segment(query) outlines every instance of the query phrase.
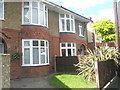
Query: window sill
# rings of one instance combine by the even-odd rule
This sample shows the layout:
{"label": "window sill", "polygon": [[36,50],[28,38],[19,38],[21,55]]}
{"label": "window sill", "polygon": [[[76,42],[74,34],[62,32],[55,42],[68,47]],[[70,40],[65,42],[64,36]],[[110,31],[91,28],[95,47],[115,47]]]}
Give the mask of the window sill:
{"label": "window sill", "polygon": [[83,37],[84,37],[86,36],[80,35],[78,36]]}
{"label": "window sill", "polygon": [[41,65],[22,65],[22,67],[34,67],[45,66],[50,65],[48,64],[43,64]]}
{"label": "window sill", "polygon": [[5,19],[4,18],[0,18],[0,21],[4,21]]}
{"label": "window sill", "polygon": [[47,26],[36,24],[21,24],[21,26],[34,26],[47,28],[49,27]]}
{"label": "window sill", "polygon": [[60,33],[76,33],[74,32],[64,32],[60,31]]}

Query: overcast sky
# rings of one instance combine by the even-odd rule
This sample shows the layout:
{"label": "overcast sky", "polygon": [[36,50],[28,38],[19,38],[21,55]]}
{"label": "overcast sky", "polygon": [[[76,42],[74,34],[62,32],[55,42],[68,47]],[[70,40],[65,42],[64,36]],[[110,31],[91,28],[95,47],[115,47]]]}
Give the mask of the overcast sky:
{"label": "overcast sky", "polygon": [[90,16],[94,19],[92,20],[97,20],[103,18],[108,18],[113,20],[111,21],[114,21],[113,6],[113,0],[48,0],[62,6],[67,8],[81,15],[86,17],[90,17]]}

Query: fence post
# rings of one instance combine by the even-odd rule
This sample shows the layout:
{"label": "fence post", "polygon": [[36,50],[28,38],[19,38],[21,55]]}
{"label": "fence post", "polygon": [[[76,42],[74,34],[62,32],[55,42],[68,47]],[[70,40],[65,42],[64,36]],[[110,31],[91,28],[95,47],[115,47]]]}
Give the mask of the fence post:
{"label": "fence post", "polygon": [[100,61],[96,60],[95,63],[95,73],[96,79],[96,83],[98,90],[100,90],[100,87],[99,76],[98,63]]}
{"label": "fence post", "polygon": [[54,56],[54,71],[56,74],[56,56]]}

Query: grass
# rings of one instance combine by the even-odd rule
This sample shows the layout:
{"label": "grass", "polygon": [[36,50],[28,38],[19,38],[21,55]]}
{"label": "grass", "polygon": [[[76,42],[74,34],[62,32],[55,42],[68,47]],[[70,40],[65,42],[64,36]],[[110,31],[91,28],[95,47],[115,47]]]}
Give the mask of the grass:
{"label": "grass", "polygon": [[51,78],[49,80],[50,85],[51,85],[57,88],[96,88],[96,84],[93,82],[85,80],[84,78],[79,75],[71,74],[60,74],[56,75],[51,76]]}

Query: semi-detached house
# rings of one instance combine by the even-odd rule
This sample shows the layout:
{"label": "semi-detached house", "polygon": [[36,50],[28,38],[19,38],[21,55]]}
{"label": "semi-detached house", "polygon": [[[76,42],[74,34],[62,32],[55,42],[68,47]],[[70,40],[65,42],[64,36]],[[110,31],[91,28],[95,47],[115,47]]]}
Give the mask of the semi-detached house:
{"label": "semi-detached house", "polygon": [[87,24],[90,20],[78,14],[63,7],[50,2],[45,0],[36,0],[38,1],[32,0],[33,1],[27,0],[19,2],[6,2],[2,0],[0,0],[0,29],[1,27],[0,34],[0,53],[6,53],[11,55],[11,57],[14,53],[21,52],[22,52],[22,58],[16,60],[11,58],[11,79],[21,78],[26,77],[40,77],[38,76],[49,74],[49,73],[54,71],[54,56],[75,56],[81,54],[85,54],[85,53],[87,46],[87,30],[86,26]]}

